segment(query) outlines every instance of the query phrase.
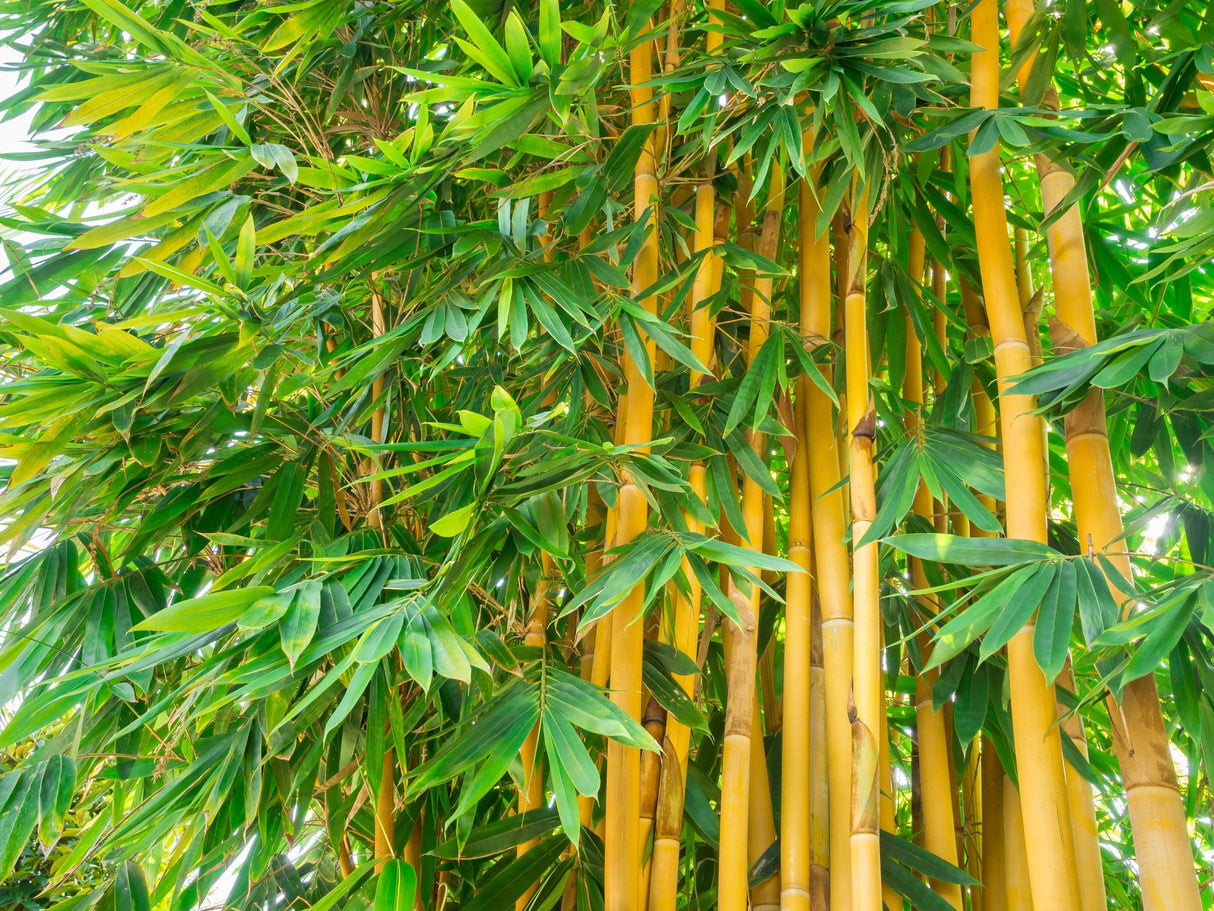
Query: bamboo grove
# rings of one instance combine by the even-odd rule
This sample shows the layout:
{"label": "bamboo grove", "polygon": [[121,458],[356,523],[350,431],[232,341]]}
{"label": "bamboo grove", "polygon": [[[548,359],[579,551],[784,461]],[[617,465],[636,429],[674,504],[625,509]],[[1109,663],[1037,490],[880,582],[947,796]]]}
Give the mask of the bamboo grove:
{"label": "bamboo grove", "polygon": [[14,909],[496,911],[901,911],[1199,911],[1214,908],[1214,280],[1214,11],[1187,0],[815,0],[800,5],[752,0],[358,0],[2,0],[0,34],[13,87],[0,112],[29,142],[5,157],[0,288],[0,904]]}

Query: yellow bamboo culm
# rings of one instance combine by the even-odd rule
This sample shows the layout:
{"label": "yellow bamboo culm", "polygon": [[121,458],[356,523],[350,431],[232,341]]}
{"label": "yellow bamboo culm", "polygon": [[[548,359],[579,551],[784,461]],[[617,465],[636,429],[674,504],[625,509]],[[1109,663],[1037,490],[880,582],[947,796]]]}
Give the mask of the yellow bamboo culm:
{"label": "yellow bamboo culm", "polygon": [[[722,764],[721,827],[718,904],[721,911],[748,911],[748,887],[751,799],[752,740],[755,722],[757,652],[756,633],[758,590],[755,585],[745,594],[731,581],[728,595],[737,609],[740,623],[729,623],[724,634],[730,638],[727,701]],[[772,282],[770,276],[757,278],[747,295],[751,306],[747,352],[747,366],[752,364],[769,335]],[[783,205],[783,172],[778,163],[772,165],[760,250],[773,252],[778,242]],[[748,547],[761,551],[763,536],[763,490],[748,476],[743,483],[742,508]],[[762,456],[764,443],[762,435],[753,431],[748,434],[751,447]]]}
{"label": "yellow bamboo culm", "polygon": [[856,911],[882,911],[879,823],[879,772],[884,708],[878,551],[876,542],[857,547],[876,517],[875,478],[872,455],[876,433],[875,405],[868,386],[871,370],[868,346],[866,285],[868,218],[866,191],[853,186],[853,202],[848,227],[848,277],[845,304],[845,340],[848,438],[852,513],[854,642],[851,719],[852,726],[851,815],[852,908]]}
{"label": "yellow bamboo culm", "polygon": [[1033,890],[1030,866],[1031,862],[1026,845],[1025,823],[1020,793],[1009,777],[1004,773],[1002,792],[1004,832],[1004,878],[1006,911],[1033,911],[1042,907],[1063,908],[1077,908],[1078,904],[1060,905],[1047,900],[1038,905],[1033,902]]}
{"label": "yellow bamboo culm", "polygon": [[781,827],[781,908],[785,911],[807,911],[811,908],[812,852],[811,788],[812,710],[811,698],[812,674],[811,507],[808,466],[809,443],[803,412],[810,381],[803,377],[799,380],[794,425],[796,447],[791,467],[789,506],[788,557],[802,569],[803,573],[790,573],[786,579],[784,667],[784,720],[782,732]]}
{"label": "yellow bamboo culm", "polygon": [[389,748],[384,754],[381,769],[381,775],[375,810],[374,847],[377,873],[394,854],[393,842],[395,823],[395,762],[393,749]]}
{"label": "yellow bamboo culm", "polygon": [[[1046,481],[1043,439],[1033,397],[1007,394],[1005,388],[1031,365],[1031,354],[1025,335],[1008,232],[998,148],[970,157],[970,172],[979,263],[1000,388],[999,405],[1007,489],[1007,536],[1044,542],[1046,531]],[[1081,907],[1053,687],[1047,684],[1033,654],[1034,617],[1008,644],[1008,670],[1012,693],[1011,706],[1024,826],[1033,835],[1026,846],[1032,891],[1039,899],[1038,910]],[[972,56],[972,105],[996,109],[999,101],[999,44],[996,0],[980,0],[971,11],[971,38],[980,48]]]}
{"label": "yellow bamboo culm", "polygon": [[417,879],[411,911],[424,911],[425,905],[423,900],[422,873],[421,863],[422,859],[421,849],[422,845],[423,827],[425,817],[424,808],[419,814],[402,852],[402,860],[411,866],[415,872]]}
{"label": "yellow bamboo culm", "polygon": [[[640,793],[640,751],[610,739],[607,751],[606,811],[604,833],[604,898],[606,911],[633,911],[645,901],[641,894]],[[645,602],[644,584],[638,584],[611,613],[610,698],[632,718],[641,721],[644,627],[641,618]],[[632,285],[636,295],[655,284],[659,270],[659,253],[655,214],[659,197],[654,139],[651,133],[640,153],[634,171],[634,218],[640,220],[653,208],[634,267]],[[651,443],[654,394],[636,362],[625,351],[624,372],[627,393],[624,414],[624,444],[643,446]],[[653,124],[656,115],[652,89],[646,86],[652,75],[652,40],[644,40],[631,49],[629,61],[633,125]],[[644,532],[648,521],[648,503],[632,476],[623,477],[618,493],[617,545],[629,543]],[[646,310],[656,314],[656,299],[652,295],[641,301]],[[645,338],[646,357],[653,363],[653,340]]]}
{"label": "yellow bamboo culm", "polygon": [[[648,901],[649,911],[674,911],[676,906],[687,764],[690,742],[690,730],[673,718],[667,718],[655,818]],[[695,192],[695,252],[703,257],[697,270],[688,303],[691,350],[703,365],[710,365],[715,344],[715,319],[705,303],[719,291],[722,266],[711,251],[715,243],[726,241],[727,226],[719,222],[713,184],[714,162],[708,161]],[[683,570],[689,590],[676,592],[673,626],[668,638],[682,653],[695,657],[700,624],[702,590],[688,562],[684,561]],[[700,460],[689,467],[689,481],[694,496],[705,502],[707,498],[706,467]],[[709,29],[705,38],[706,51],[711,55],[719,51],[723,36]],[[690,697],[694,697],[695,678],[689,675],[675,680]],[[710,0],[708,14],[709,22],[717,21],[724,0]],[[685,517],[690,533],[704,533],[703,523],[689,513]],[[705,377],[693,372],[688,383],[691,394]]]}
{"label": "yellow bamboo culm", "polygon": [[810,807],[809,906],[814,911],[826,911],[830,903],[830,804],[827,747],[826,694],[826,678],[824,666],[821,606],[815,587],[810,588],[810,627],[811,643],[809,675],[810,679],[809,757]]}
{"label": "yellow bamboo culm", "polygon": [[[764,726],[760,700],[756,689],[752,712],[750,787],[747,858],[751,870],[762,856],[777,840],[769,774],[764,743]],[[781,881],[779,875],[773,875],[755,884],[750,889],[750,911],[779,911],[781,903]]]}
{"label": "yellow bamboo culm", "polygon": [[[1183,801],[1179,789],[1153,673],[1125,685],[1120,706],[1109,700],[1115,747],[1124,784],[1145,911],[1199,911],[1201,900]],[[1076,525],[1082,546],[1105,554],[1122,575],[1129,579],[1131,568],[1126,551],[1107,434],[1103,391],[1094,387],[1083,401],[1064,418],[1064,430]],[[1075,202],[1047,230],[1056,317],[1050,328],[1056,354],[1098,342],[1091,296],[1091,285],[1081,211]],[[1037,156],[1037,166],[1044,212],[1054,213],[1075,187],[1072,173],[1046,156]],[[1033,3],[1021,0],[1007,4],[1008,25],[1014,43],[1033,12]],[[1057,104],[1051,87],[1046,105]],[[1118,591],[1115,580],[1110,580],[1112,590]]]}
{"label": "yellow bamboo culm", "polygon": [[[848,716],[848,699],[852,669],[853,631],[849,559],[844,545],[845,527],[843,492],[839,489],[840,463],[831,399],[815,386],[806,392],[805,417],[809,445],[808,458],[814,562],[821,610],[821,641],[824,684],[826,759],[828,794],[829,905],[832,911],[851,910],[850,814],[851,728]],[[829,238],[815,228],[820,208],[815,172],[800,184],[799,203],[801,326],[803,344],[814,347],[831,341],[833,305]],[[824,365],[823,374],[829,380],[832,371]]]}
{"label": "yellow bamboo culm", "polygon": [[[683,801],[691,730],[673,718],[667,718],[655,827],[649,897],[650,911],[673,911],[677,897],[677,883],[683,821]],[[703,364],[711,360],[715,337],[715,322],[705,302],[717,292],[714,279],[719,276],[711,249],[715,241],[716,215],[715,194],[709,173],[696,189],[696,228],[694,251],[703,255],[693,285],[688,306],[692,351]],[[684,574],[688,581],[688,592],[677,591],[670,643],[687,655],[695,657],[699,629],[702,594],[700,584],[689,564],[684,564]],[[691,464],[688,478],[694,495],[705,502],[707,489],[705,464],[701,461]],[[675,679],[689,696],[694,696],[695,677],[688,676]],[[690,532],[700,534],[704,531],[702,523],[690,513],[684,517]],[[704,378],[698,374],[692,374],[689,387],[693,391]]]}
{"label": "yellow bamboo culm", "polygon": [[982,814],[979,842],[981,882],[973,908],[977,911],[1007,911],[1006,855],[1004,845],[1005,826],[1004,819],[1004,792],[1005,773],[991,740],[983,735],[981,742],[981,792]]}
{"label": "yellow bamboo culm", "polygon": [[[927,850],[955,866],[958,861],[949,769],[950,747],[943,709],[935,710],[932,698],[932,685],[937,675],[934,670],[916,676],[916,721],[918,737],[920,786],[922,791],[923,845]],[[907,322],[905,371],[903,383],[903,399],[909,406],[905,419],[908,435],[918,434],[924,400],[922,347],[909,316]],[[924,238],[916,229],[909,237],[909,273],[912,281],[921,280],[924,267]],[[958,884],[933,880],[930,884],[933,890],[958,911],[962,910],[962,892]],[[915,492],[913,507],[914,514],[931,521],[934,512],[931,494],[921,480]],[[920,590],[929,586],[921,561],[911,557],[910,564],[912,589]],[[930,635],[925,632],[919,638],[923,661],[930,658]]]}

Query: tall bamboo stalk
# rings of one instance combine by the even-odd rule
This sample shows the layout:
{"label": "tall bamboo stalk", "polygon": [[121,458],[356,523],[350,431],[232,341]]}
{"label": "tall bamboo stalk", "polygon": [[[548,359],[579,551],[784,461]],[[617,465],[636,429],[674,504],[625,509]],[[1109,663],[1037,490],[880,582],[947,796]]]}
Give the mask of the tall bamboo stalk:
{"label": "tall bamboo stalk", "polygon": [[828,761],[826,683],[823,650],[822,613],[815,582],[810,591],[810,685],[809,752],[810,812],[809,907],[815,911],[826,911],[830,903],[830,787]]}
{"label": "tall bamboo stalk", "polygon": [[[644,901],[640,893],[640,758],[637,750],[610,739],[607,752],[607,788],[604,848],[605,911],[632,911]],[[624,711],[639,721],[641,717],[644,628],[640,618],[645,602],[644,585],[638,584],[612,612],[611,675],[611,699]],[[652,206],[653,212],[634,265],[632,284],[634,296],[655,284],[659,272],[656,209],[659,198],[654,140],[652,132],[643,146],[634,169],[633,217],[639,221]],[[643,446],[651,442],[654,394],[634,359],[625,350],[624,371],[627,399],[623,415],[625,444]],[[629,61],[633,126],[653,124],[656,116],[652,89],[646,85],[652,75],[652,40],[642,40],[631,50]],[[648,519],[648,503],[632,475],[625,475],[619,487],[617,530],[618,544],[627,544],[644,532]],[[656,298],[648,295],[641,303],[651,313],[656,313]],[[645,338],[646,356],[653,363],[653,342]]]}
{"label": "tall bamboo stalk", "polygon": [[[840,465],[832,404],[826,394],[814,386],[806,391],[805,418],[809,445],[808,462],[814,559],[820,603],[827,759],[829,830],[829,900],[832,911],[847,911],[851,908],[850,807],[851,731],[847,708],[853,656],[853,629],[849,561],[844,543],[845,527],[843,495],[839,488]],[[815,346],[830,342],[833,309],[829,237],[816,231],[820,206],[815,172],[800,183],[799,202],[801,329],[803,344]],[[822,371],[829,380],[831,371],[828,365]]]}
{"label": "tall bamboo stalk", "polygon": [[[746,911],[748,906],[749,836],[752,755],[755,718],[757,653],[756,628],[759,589],[755,585],[745,594],[731,580],[729,596],[737,609],[739,622],[728,624],[725,634],[730,637],[727,701],[722,765],[721,828],[718,904],[721,911]],[[763,276],[756,278],[748,294],[751,304],[746,364],[751,366],[770,333],[772,277]],[[784,193],[782,168],[776,162],[772,167],[759,251],[774,260],[778,245]],[[755,480],[746,476],[742,491],[742,508],[749,548],[762,549],[763,523],[763,492]],[[751,447],[762,457],[764,444],[763,435],[753,430],[748,434]]]}
{"label": "tall bamboo stalk", "polygon": [[[955,833],[956,821],[953,814],[949,770],[950,741],[947,736],[943,710],[934,709],[932,687],[937,674],[934,670],[916,675],[916,721],[918,740],[920,785],[922,794],[923,843],[927,850],[954,865],[958,862]],[[905,370],[903,385],[903,399],[909,405],[904,422],[909,435],[918,434],[924,404],[922,347],[909,316],[907,322]],[[918,230],[911,232],[909,246],[909,273],[912,281],[919,281],[924,275],[924,238]],[[958,911],[962,910],[962,894],[959,884],[933,880],[930,887]],[[929,520],[934,516],[932,496],[921,480],[914,496],[913,508],[914,514]],[[928,588],[928,582],[920,559],[910,558],[911,588],[918,590]],[[925,663],[930,656],[930,635],[925,632],[920,637],[920,649]]]}
{"label": "tall bamboo stalk", "polygon": [[[1196,911],[1202,906],[1183,803],[1179,790],[1154,676],[1149,674],[1126,685],[1120,706],[1109,701],[1115,746],[1124,782],[1144,905],[1148,911]],[[1105,553],[1123,576],[1130,578],[1131,567],[1122,537],[1123,530],[1109,448],[1103,391],[1094,387],[1083,401],[1064,418],[1064,429],[1076,524],[1081,540],[1093,550]],[[1058,354],[1098,342],[1091,296],[1091,285],[1081,211],[1075,202],[1047,229],[1056,316],[1051,326],[1051,340]],[[1041,154],[1036,161],[1044,212],[1054,213],[1074,188],[1074,175],[1058,163]],[[1009,0],[1006,11],[1013,43],[1034,11],[1032,0]],[[1051,88],[1046,104],[1058,104]],[[1022,69],[1022,90],[1029,70]]]}
{"label": "tall bamboo stalk", "polygon": [[[1006,519],[1008,537],[1046,541],[1046,477],[1042,435],[1033,397],[1005,393],[1008,383],[1031,366],[1031,353],[1024,333],[1005,210],[998,147],[969,158],[975,227],[986,309],[994,343],[996,371],[1000,384],[999,406],[1008,492]],[[1039,908],[1081,908],[1055,706],[1053,687],[1047,684],[1033,654],[1034,617],[1008,644],[1008,668],[1012,691],[1011,708],[1025,828],[1033,833],[1027,845],[1032,892],[1039,897]],[[996,0],[979,0],[971,13],[972,40],[981,47],[972,56],[972,104],[995,109],[999,102],[999,44]]]}
{"label": "tall bamboo stalk", "polygon": [[805,425],[804,406],[810,382],[802,376],[798,384],[798,396],[794,417],[796,448],[790,469],[788,555],[804,572],[789,574],[786,581],[784,665],[784,721],[782,737],[781,822],[781,906],[784,911],[808,911],[811,907],[811,825],[811,749],[811,689],[812,667],[811,542],[812,529],[808,461],[809,440]]}
{"label": "tall bamboo stalk", "polygon": [[884,705],[878,551],[876,542],[857,547],[875,518],[876,504],[873,450],[876,433],[875,405],[868,386],[871,373],[867,327],[866,273],[868,230],[867,191],[853,187],[853,202],[848,230],[848,277],[845,304],[846,317],[845,342],[850,479],[849,484],[852,508],[854,645],[853,664],[851,825],[852,907],[857,911],[879,911],[882,907],[879,825],[879,772]]}
{"label": "tall bamboo stalk", "polygon": [[[675,908],[683,821],[684,794],[690,738],[689,728],[668,717],[655,819],[654,841],[650,878],[649,911],[671,911]],[[696,190],[695,205],[696,232],[694,242],[695,253],[703,255],[694,280],[689,300],[690,347],[702,364],[710,365],[715,343],[715,319],[705,303],[719,291],[721,273],[719,260],[710,252],[714,244],[725,240],[727,227],[717,213],[716,196],[712,181],[715,168],[709,163]],[[671,637],[674,645],[685,654],[695,657],[700,623],[702,590],[698,580],[686,560],[683,569],[688,582],[688,592],[676,592],[675,611]],[[707,499],[706,466],[698,460],[689,467],[689,481],[694,495],[702,501]],[[703,524],[689,512],[685,518],[690,532],[703,533]],[[676,679],[690,697],[694,695],[695,679],[690,676]],[[692,372],[688,389],[692,394],[705,377]],[[720,36],[709,32],[709,45],[712,50],[714,36],[718,45]]]}

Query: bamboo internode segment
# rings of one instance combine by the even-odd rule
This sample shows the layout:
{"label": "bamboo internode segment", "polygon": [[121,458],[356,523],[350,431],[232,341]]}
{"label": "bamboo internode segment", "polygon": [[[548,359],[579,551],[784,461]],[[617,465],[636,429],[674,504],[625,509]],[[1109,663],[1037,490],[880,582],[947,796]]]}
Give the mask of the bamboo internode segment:
{"label": "bamboo internode segment", "polygon": [[[1006,217],[998,147],[969,159],[975,226],[986,311],[990,325],[1000,389],[999,406],[1008,492],[1006,528],[1008,536],[1044,542],[1046,533],[1046,482],[1042,432],[1032,396],[1010,395],[1005,391],[1011,380],[1031,367],[1031,353],[1025,336]],[[1008,668],[1013,696],[1011,704],[1024,826],[1034,834],[1027,846],[1032,891],[1051,907],[1081,908],[1070,821],[1067,811],[1065,781],[1053,687],[1047,684],[1033,654],[1034,622],[1030,622],[1008,643]],[[972,59],[972,102],[976,107],[997,108],[999,100],[999,44],[996,0],[980,0],[971,12],[972,39],[979,47]]]}
{"label": "bamboo internode segment", "polygon": [[[607,799],[605,829],[604,887],[606,911],[632,911],[646,898],[641,895],[640,794],[640,759],[638,750],[610,740],[607,753]],[[641,618],[645,601],[644,584],[638,584],[613,611],[610,684],[612,700],[634,719],[641,720],[644,628]],[[655,215],[659,197],[654,139],[651,133],[641,149],[634,171],[634,218],[640,220],[650,211],[649,224],[634,266],[632,286],[635,295],[653,286],[659,275],[659,250]],[[624,372],[627,394],[624,415],[624,444],[642,446],[651,442],[655,391],[648,385],[637,363],[625,352]],[[653,124],[656,114],[652,90],[646,84],[652,76],[652,42],[646,39],[631,50],[629,80],[632,86],[633,125]],[[644,532],[648,519],[648,505],[643,493],[630,477],[623,480],[618,494],[617,545],[627,544]],[[656,313],[656,300],[651,294],[641,302],[650,313]],[[646,355],[653,363],[654,342],[645,338]]]}
{"label": "bamboo internode segment", "polygon": [[[839,488],[840,462],[832,403],[825,393],[813,386],[806,393],[805,418],[809,445],[808,460],[814,561],[820,605],[829,799],[829,891],[831,911],[848,911],[851,907],[851,870],[849,842],[851,829],[849,772],[851,765],[851,728],[847,710],[852,669],[853,633],[849,559],[844,543],[845,529],[843,494]],[[820,207],[814,173],[799,187],[800,279],[800,315],[803,344],[815,346],[830,341],[833,306],[829,239],[815,230]],[[830,367],[823,367],[824,376],[830,377]]]}
{"label": "bamboo internode segment", "polygon": [[[1115,746],[1125,786],[1144,905],[1148,911],[1197,911],[1201,903],[1184,809],[1153,674],[1128,683],[1119,706],[1109,699]],[[1081,542],[1107,555],[1121,574],[1129,579],[1131,570],[1126,550],[1107,433],[1103,390],[1094,387],[1082,402],[1064,417],[1064,429],[1076,525]],[[1051,340],[1058,354],[1098,342],[1081,210],[1074,202],[1047,229],[1056,319],[1051,325]],[[1042,153],[1035,158],[1045,214],[1056,212],[1076,184],[1072,173]],[[1034,11],[1032,0],[1008,0],[1006,12],[1011,41],[1015,43]],[[1032,60],[1029,56],[1017,77],[1024,90]],[[1103,879],[1098,894],[1085,895],[1085,909],[1103,899]],[[1050,85],[1046,104],[1058,104]],[[1111,590],[1118,591],[1116,580],[1110,580]]]}

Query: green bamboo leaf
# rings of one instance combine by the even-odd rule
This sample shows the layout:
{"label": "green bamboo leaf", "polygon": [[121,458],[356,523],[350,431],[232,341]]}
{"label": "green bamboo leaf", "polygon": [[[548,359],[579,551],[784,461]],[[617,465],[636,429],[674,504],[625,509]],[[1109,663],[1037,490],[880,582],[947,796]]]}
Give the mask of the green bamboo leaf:
{"label": "green bamboo leaf", "polygon": [[927,850],[890,832],[882,831],[880,835],[883,873],[888,862],[900,864],[930,879],[967,886],[979,883],[970,874]]}
{"label": "green bamboo leaf", "polygon": [[132,630],[152,630],[166,632],[200,632],[214,630],[240,619],[251,606],[261,599],[275,594],[275,590],[268,586],[254,586],[246,588],[228,590],[181,601],[172,604],[135,625]]}
{"label": "green bamboo leaf", "polygon": [[900,534],[883,539],[894,547],[920,559],[933,560],[970,566],[1000,566],[1061,558],[1061,553],[1044,544],[1026,539],[971,538],[947,534]]}
{"label": "green bamboo leaf", "polygon": [[74,760],[67,754],[53,754],[47,761],[40,781],[39,798],[39,840],[45,849],[51,847],[60,837],[75,788],[76,778],[76,768]]}
{"label": "green bamboo leaf", "polygon": [[1152,623],[1146,637],[1134,651],[1122,675],[1123,681],[1128,682],[1154,672],[1163,660],[1176,646],[1193,616],[1197,603],[1196,592],[1172,601],[1168,610]]}
{"label": "green bamboo leaf", "polygon": [[290,605],[279,624],[281,645],[292,667],[313,639],[320,613],[322,583],[318,581],[309,581],[298,587]]}
{"label": "green bamboo leaf", "polygon": [[388,859],[384,864],[377,876],[377,882],[374,900],[374,911],[412,911],[417,885],[416,873],[411,865],[399,859]]}
{"label": "green bamboo leaf", "polygon": [[1049,684],[1053,683],[1065,664],[1070,641],[1076,607],[1077,571],[1073,561],[1063,561],[1058,564],[1050,588],[1043,598],[1038,614],[1034,634],[1034,654]]}
{"label": "green bamboo leaf", "polygon": [[520,845],[552,833],[559,823],[555,808],[546,807],[512,815],[478,826],[469,839],[461,845],[457,839],[451,839],[436,846],[433,853],[436,858],[451,860],[459,858],[474,859],[494,856],[510,850]]}
{"label": "green bamboo leaf", "polygon": [[518,85],[509,56],[481,20],[463,0],[450,0],[450,6],[471,41],[467,42],[457,38],[464,50],[486,69],[492,75],[501,82],[508,85]]}
{"label": "green bamboo leaf", "polygon": [[1033,571],[1024,577],[1021,586],[1001,612],[984,638],[979,653],[980,660],[985,661],[1001,649],[1032,620],[1050,590],[1058,573],[1058,565],[1051,562],[1032,567]]}

